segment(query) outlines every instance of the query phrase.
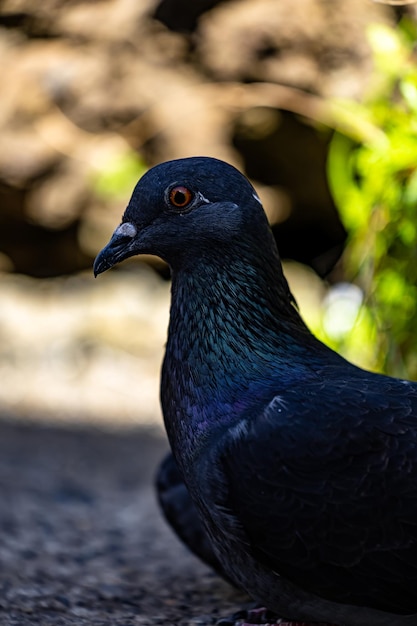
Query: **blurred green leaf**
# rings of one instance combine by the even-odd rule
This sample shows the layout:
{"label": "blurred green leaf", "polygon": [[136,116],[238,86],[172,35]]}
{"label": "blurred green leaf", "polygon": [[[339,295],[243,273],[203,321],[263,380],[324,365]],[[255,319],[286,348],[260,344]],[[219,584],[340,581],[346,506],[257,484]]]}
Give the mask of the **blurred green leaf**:
{"label": "blurred green leaf", "polygon": [[336,116],[340,114],[329,150],[327,170],[330,188],[350,236],[344,259],[346,275],[362,289],[364,298],[361,311],[354,326],[340,337],[328,336],[325,325],[320,331],[322,338],[354,360],[365,366],[382,370],[395,375],[417,378],[417,335],[416,331],[417,275],[417,63],[413,51],[417,29],[414,23],[407,21],[395,28],[376,24],[369,29],[369,38],[374,54],[374,74],[370,82],[370,88],[362,102],[338,102],[334,110]]}
{"label": "blurred green leaf", "polygon": [[126,193],[130,193],[140,177],[144,174],[147,168],[141,158],[133,151],[126,151],[104,164],[98,172],[95,172],[93,180],[93,189],[98,196],[108,199],[116,199],[125,197]]}
{"label": "blurred green leaf", "polygon": [[417,85],[415,81],[416,77],[410,77],[400,82],[400,85],[399,85],[401,93],[408,106],[415,111],[417,111]]}

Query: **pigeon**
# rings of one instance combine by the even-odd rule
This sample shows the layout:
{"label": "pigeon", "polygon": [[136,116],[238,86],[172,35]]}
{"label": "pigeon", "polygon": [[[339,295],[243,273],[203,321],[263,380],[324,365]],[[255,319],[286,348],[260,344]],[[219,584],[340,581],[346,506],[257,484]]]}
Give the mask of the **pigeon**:
{"label": "pigeon", "polygon": [[211,544],[202,524],[195,506],[187,489],[172,453],[168,453],[159,466],[156,478],[156,490],[160,506],[167,520],[177,535],[190,550],[201,560],[218,573],[222,577],[228,580],[227,576],[213,551]]}
{"label": "pigeon", "polygon": [[[94,262],[95,276],[130,256],[147,253],[159,256],[169,264],[172,275],[170,321],[161,378],[161,404],[168,437],[179,474],[196,510],[220,569],[235,584],[276,617],[275,623],[322,623],[340,626],[417,626],[417,384],[361,370],[315,338],[302,319],[285,278],[276,244],[255,188],[236,168],[222,161],[207,157],[193,157],[166,162],[153,167],[139,180],[119,226]],[[257,611],[259,624],[268,612]]]}

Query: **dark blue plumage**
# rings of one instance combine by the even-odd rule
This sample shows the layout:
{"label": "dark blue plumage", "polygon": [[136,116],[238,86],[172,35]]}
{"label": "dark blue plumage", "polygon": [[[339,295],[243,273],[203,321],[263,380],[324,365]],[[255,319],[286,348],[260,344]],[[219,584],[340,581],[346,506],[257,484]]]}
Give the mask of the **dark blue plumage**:
{"label": "dark blue plumage", "polygon": [[276,614],[293,620],[324,621],[346,626],[417,625],[417,385],[364,371],[352,365],[314,338],[301,320],[284,277],[275,243],[259,200],[252,186],[236,169],[220,161],[201,157],[168,162],[151,169],[138,183],[119,227],[95,261],[96,275],[126,257],[142,253],[159,254],[172,269],[172,302],[167,346],[162,372],[161,399],[166,427],[178,469],[200,518],[215,555],[214,566]]}
{"label": "dark blue plumage", "polygon": [[199,518],[197,509],[190,497],[180,472],[172,454],[170,452],[161,463],[158,469],[156,480],[156,489],[160,505],[167,519],[179,537],[201,560],[214,569],[223,577],[228,578],[215,555],[210,541]]}

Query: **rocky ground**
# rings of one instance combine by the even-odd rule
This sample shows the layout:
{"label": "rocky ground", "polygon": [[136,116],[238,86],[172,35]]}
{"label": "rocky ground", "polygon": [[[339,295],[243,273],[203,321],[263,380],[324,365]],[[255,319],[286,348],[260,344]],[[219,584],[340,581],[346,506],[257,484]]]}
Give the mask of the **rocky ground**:
{"label": "rocky ground", "polygon": [[236,591],[201,564],[175,538],[163,520],[157,506],[153,489],[153,471],[167,447],[164,438],[159,430],[104,431],[85,427],[72,429],[16,423],[3,414],[0,424],[0,623],[4,626],[138,626],[169,625],[206,626],[240,608],[249,599]]}

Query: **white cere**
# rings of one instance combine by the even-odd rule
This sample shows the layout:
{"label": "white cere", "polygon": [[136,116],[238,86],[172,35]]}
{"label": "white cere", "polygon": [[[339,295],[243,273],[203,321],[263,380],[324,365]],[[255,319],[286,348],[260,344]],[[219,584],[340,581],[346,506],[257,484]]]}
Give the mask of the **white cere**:
{"label": "white cere", "polygon": [[129,222],[127,222],[120,224],[116,229],[114,233],[116,235],[117,235],[125,237],[131,237],[131,238],[135,237],[137,233],[137,229],[136,228],[133,224]]}

